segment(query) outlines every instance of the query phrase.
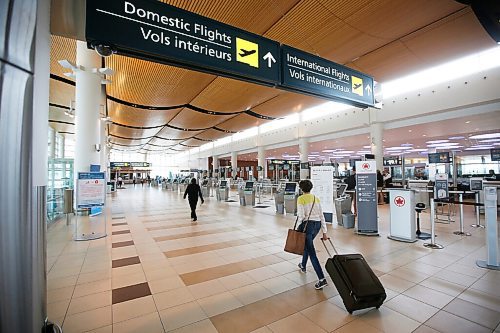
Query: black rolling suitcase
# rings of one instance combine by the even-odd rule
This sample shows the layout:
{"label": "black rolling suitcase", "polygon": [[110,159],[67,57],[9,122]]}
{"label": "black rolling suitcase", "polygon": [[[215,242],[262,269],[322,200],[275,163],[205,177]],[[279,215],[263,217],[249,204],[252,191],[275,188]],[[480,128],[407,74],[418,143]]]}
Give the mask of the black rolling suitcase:
{"label": "black rolling suitcase", "polygon": [[339,255],[336,250],[331,240],[329,240],[336,254],[332,257],[323,240],[322,241],[330,257],[325,264],[325,268],[332,279],[339,293],[348,312],[352,314],[353,311],[372,307],[380,308],[386,298],[386,292],[380,281],[361,254],[347,254]]}

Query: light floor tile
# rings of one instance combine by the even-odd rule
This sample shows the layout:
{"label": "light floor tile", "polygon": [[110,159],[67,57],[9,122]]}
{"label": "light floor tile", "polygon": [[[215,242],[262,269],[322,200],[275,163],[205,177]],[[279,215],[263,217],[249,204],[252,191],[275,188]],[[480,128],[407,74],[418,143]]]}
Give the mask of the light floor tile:
{"label": "light floor tile", "polygon": [[115,304],[112,305],[113,318],[113,322],[115,323],[128,320],[133,318],[154,312],[156,312],[156,306],[152,296],[146,296]]}
{"label": "light floor tile", "polygon": [[458,298],[465,300],[490,309],[497,312],[500,312],[500,298],[496,297],[492,295],[483,293],[483,292],[472,289],[468,289],[458,296]]}
{"label": "light floor tile", "polygon": [[440,278],[435,277],[431,277],[419,283],[420,285],[442,292],[451,296],[456,297],[466,289],[466,287]]}
{"label": "light floor tile", "polygon": [[259,284],[274,294],[278,294],[295,288],[299,286],[298,284],[282,276],[277,276],[279,277],[276,277],[259,282]]}
{"label": "light floor tile", "polygon": [[211,322],[211,321],[207,319],[202,321],[191,324],[176,330],[170,332],[179,333],[218,333],[218,332]]}
{"label": "light floor tile", "polygon": [[456,298],[445,307],[442,309],[448,312],[491,329],[495,329],[500,323],[500,313],[466,301]]}
{"label": "light floor tile", "polygon": [[55,318],[64,317],[66,314],[70,301],[70,299],[66,299],[61,301],[49,303],[47,306],[47,312],[48,318]]}
{"label": "light floor tile", "polygon": [[255,283],[256,281],[247,274],[245,272],[241,272],[241,273],[234,274],[220,278],[218,279],[227,290],[230,290],[238,288],[247,285]]}
{"label": "light floor tile", "polygon": [[374,327],[369,325],[363,321],[359,319],[356,319],[349,323],[334,331],[332,332],[339,333],[381,333],[383,332]]}
{"label": "light floor tile", "polygon": [[193,323],[207,319],[207,316],[197,302],[190,302],[184,304],[166,309],[160,311],[160,316],[166,331],[169,331],[192,324]]}
{"label": "light floor tile", "polygon": [[190,302],[195,300],[187,287],[183,287],[160,293],[154,294],[153,297],[157,306],[158,310],[162,310],[171,307],[179,305]]}
{"label": "light floor tile", "polygon": [[341,309],[337,306],[329,302],[325,301],[301,311],[301,313],[313,322],[328,332],[332,331],[339,328],[355,319],[355,317],[351,316],[345,311]]}
{"label": "light floor tile", "polygon": [[395,297],[389,301],[384,303],[384,306],[389,308],[406,316],[420,323],[422,323],[426,321],[440,310],[437,308],[409,297],[401,294]]}
{"label": "light floor tile", "polygon": [[82,297],[87,295],[94,294],[106,291],[111,290],[111,280],[99,280],[99,281],[78,285],[75,288],[73,295],[73,297]]}
{"label": "light floor tile", "polygon": [[389,274],[387,274],[380,277],[381,284],[385,287],[401,293],[402,292],[414,286],[416,284],[414,283],[406,280]]}
{"label": "light floor tile", "polygon": [[111,291],[103,291],[105,292],[97,293],[81,297],[76,297],[72,298],[71,302],[68,309],[68,315],[79,313],[111,305]]}
{"label": "light floor tile", "polygon": [[211,317],[234,309],[244,305],[234,296],[229,292],[223,293],[211,296],[198,300],[199,305],[201,306],[206,314]]}
{"label": "light floor tile", "polygon": [[290,316],[277,321],[267,326],[275,333],[299,333],[303,332],[318,333],[323,333],[327,332],[311,321],[306,317],[300,313],[297,313]]}
{"label": "light floor tile", "polygon": [[212,280],[204,282],[188,286],[188,288],[195,299],[199,299],[225,292],[227,291],[223,284],[217,280]]}
{"label": "light floor tile", "polygon": [[420,323],[395,311],[394,311],[387,307],[382,307],[377,310],[372,310],[360,317],[361,320],[374,327],[382,331],[387,332],[399,332],[397,333],[413,332],[420,324]]}
{"label": "light floor tile", "polygon": [[185,285],[182,281],[178,276],[173,276],[173,277],[162,279],[158,279],[150,281],[148,281],[151,291],[152,294],[155,294],[183,287],[185,287]]}
{"label": "light floor tile", "polygon": [[490,329],[449,313],[444,311],[440,311],[424,324],[440,332],[445,333],[484,333],[491,332],[491,329]]}
{"label": "light floor tile", "polygon": [[63,329],[64,333],[80,332],[84,332],[106,326],[112,324],[112,320],[111,305],[106,307],[100,308],[89,311],[67,316],[64,322]]}
{"label": "light floor tile", "polygon": [[158,312],[154,312],[143,316],[138,317],[125,321],[120,322],[113,325],[113,333],[136,333],[140,332],[149,333],[163,333],[165,332],[160,319]]}
{"label": "light floor tile", "polygon": [[410,297],[438,308],[442,308],[451,301],[453,297],[449,295],[443,293],[429,288],[417,285],[405,291],[403,294]]}
{"label": "light floor tile", "polygon": [[270,297],[274,295],[273,293],[257,283],[238,288],[230,291],[241,303],[245,304],[249,304],[257,301],[263,299]]}

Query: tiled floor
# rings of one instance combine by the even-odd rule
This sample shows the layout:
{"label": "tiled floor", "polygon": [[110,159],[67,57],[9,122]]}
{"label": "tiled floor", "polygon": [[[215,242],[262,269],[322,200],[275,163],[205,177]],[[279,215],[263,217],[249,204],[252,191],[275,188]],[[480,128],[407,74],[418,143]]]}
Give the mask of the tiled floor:
{"label": "tiled floor", "polygon": [[[475,266],[475,260],[485,258],[485,230],[467,227],[475,221],[469,206],[465,207],[465,228],[473,234],[468,238],[451,234],[458,229],[457,223],[437,224],[437,242],[445,246],[443,250],[431,250],[423,247],[421,241],[411,244],[388,240],[388,206],[378,206],[380,237],[359,236],[335,224],[329,226],[329,233],[340,252],[362,252],[386,288],[388,297],[382,308],[358,311],[351,315],[347,313],[332,282],[322,291],[314,290],[316,278],[311,266],[305,275],[297,270],[298,257],[284,252],[283,248],[286,231],[293,224],[294,216],[276,216],[269,198],[265,198],[269,208],[240,207],[238,202],[217,202],[214,197],[208,198],[198,211],[198,223],[193,224],[189,218],[188,204],[180,194],[155,188],[129,187],[108,198],[108,238],[78,243],[71,240],[72,227],[62,222],[50,227],[48,234],[48,313],[50,319],[62,325],[65,333],[80,332],[193,332],[200,333],[287,332],[365,332],[468,332],[500,332],[500,272],[481,269]],[[318,238],[316,244],[321,263],[325,263],[327,255]],[[422,229],[429,230],[429,215],[423,213]]]}

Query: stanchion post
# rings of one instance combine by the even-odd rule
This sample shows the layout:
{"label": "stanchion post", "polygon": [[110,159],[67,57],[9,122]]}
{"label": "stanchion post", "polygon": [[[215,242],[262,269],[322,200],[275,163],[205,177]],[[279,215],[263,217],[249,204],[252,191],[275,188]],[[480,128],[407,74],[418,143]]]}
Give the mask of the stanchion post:
{"label": "stanchion post", "polygon": [[464,225],[463,220],[464,216],[463,207],[463,194],[461,193],[459,193],[459,208],[460,206],[459,212],[460,230],[454,232],[455,235],[466,236],[471,236],[471,234],[467,232],[464,232]]}
{"label": "stanchion post", "polygon": [[[472,224],[471,227],[478,228],[484,228],[484,226],[480,224],[480,209],[478,205],[475,206],[476,218],[476,224]],[[480,200],[479,199],[479,191],[475,191],[475,203],[478,204]]]}
{"label": "stanchion post", "polygon": [[497,204],[498,206],[497,193],[498,189],[493,186],[484,187],[484,201],[485,213],[486,235],[487,260],[477,260],[476,263],[479,267],[496,270],[500,270],[499,251],[499,244],[497,216]]}
{"label": "stanchion post", "polygon": [[430,202],[431,210],[430,216],[431,224],[431,243],[424,243],[424,247],[432,249],[442,249],[445,248],[441,245],[435,243],[435,210],[434,212],[435,206],[434,200],[432,197]]}

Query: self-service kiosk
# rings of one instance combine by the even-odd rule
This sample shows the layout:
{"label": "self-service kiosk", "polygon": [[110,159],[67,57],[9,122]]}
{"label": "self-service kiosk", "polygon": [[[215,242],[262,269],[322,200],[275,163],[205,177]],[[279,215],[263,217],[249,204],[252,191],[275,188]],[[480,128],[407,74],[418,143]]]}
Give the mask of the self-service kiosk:
{"label": "self-service kiosk", "polygon": [[227,201],[228,199],[229,188],[227,180],[220,180],[218,187],[216,189],[216,195],[217,201]]}
{"label": "self-service kiosk", "polygon": [[209,179],[203,179],[201,183],[201,191],[204,198],[210,197],[209,196],[210,192],[210,188]]}
{"label": "self-service kiosk", "polygon": [[297,183],[293,182],[286,182],[284,188],[283,194],[284,204],[284,209],[287,214],[292,214],[296,215],[297,211]]}
{"label": "self-service kiosk", "polygon": [[279,183],[275,194],[274,195],[276,209],[276,213],[280,214],[284,214],[285,213],[284,202],[284,184],[286,183]]}
{"label": "self-service kiosk", "polygon": [[255,206],[255,195],[254,182],[252,181],[247,181],[241,189],[239,189],[240,197],[240,205],[244,206],[248,205]]}

